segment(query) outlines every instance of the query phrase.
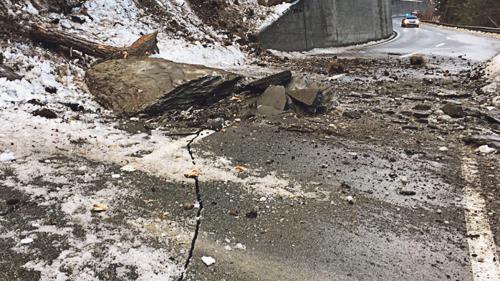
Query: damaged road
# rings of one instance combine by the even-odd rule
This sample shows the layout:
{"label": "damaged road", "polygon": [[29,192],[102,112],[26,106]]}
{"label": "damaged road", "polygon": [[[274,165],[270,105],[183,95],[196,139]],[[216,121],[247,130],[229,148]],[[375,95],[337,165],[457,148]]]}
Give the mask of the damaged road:
{"label": "damaged road", "polygon": [[[159,58],[167,43],[170,59],[183,42],[165,40],[165,33],[149,33],[150,27],[135,33],[154,34],[154,57],[128,57],[128,52],[89,64],[85,55],[69,58],[24,42],[14,44],[0,38],[0,50],[4,57],[0,65],[0,250],[4,256],[0,261],[0,280],[449,280],[499,280],[500,202],[499,129],[498,67],[485,61],[499,51],[498,38],[425,26],[420,30],[408,30],[394,41],[384,44],[308,54],[275,52],[254,48],[246,63],[224,70]],[[215,34],[208,25],[200,35],[194,28],[200,20],[194,17],[186,30],[199,43],[204,57],[230,56],[234,46],[211,46],[211,40],[251,42],[252,12],[248,4],[233,4],[228,13],[236,19],[241,8],[250,17],[243,27],[232,23],[224,28],[237,31],[241,36]],[[174,9],[188,13],[190,7],[168,2],[170,6],[149,5],[159,13]],[[132,26],[124,20],[104,26],[117,34]],[[90,2],[97,21],[104,2]],[[207,18],[203,5],[192,4],[197,15]],[[59,28],[59,20],[68,27],[67,19],[56,18],[49,23]],[[170,33],[183,32],[173,24],[165,28]],[[115,8],[122,11],[134,8],[127,3]],[[225,20],[208,18],[217,25],[223,25]],[[183,23],[185,14],[170,21]],[[415,45],[407,44],[431,33]],[[97,38],[101,26],[93,26]],[[460,43],[456,51],[448,45]],[[220,7],[214,1],[210,9]],[[484,47],[484,54],[475,50]]]}

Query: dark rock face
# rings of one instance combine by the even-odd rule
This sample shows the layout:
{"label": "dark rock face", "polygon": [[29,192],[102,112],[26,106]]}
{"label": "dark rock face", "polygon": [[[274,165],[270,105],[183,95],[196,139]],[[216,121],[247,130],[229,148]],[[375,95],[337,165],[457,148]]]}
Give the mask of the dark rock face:
{"label": "dark rock face", "polygon": [[161,59],[146,58],[148,59],[110,60],[96,65],[87,71],[85,80],[90,90],[97,102],[107,109],[110,109],[119,114],[132,115],[142,113],[149,115],[159,115],[166,111],[174,109],[184,109],[194,106],[203,106],[208,105],[232,94],[241,77],[235,74],[202,66],[176,63]]}

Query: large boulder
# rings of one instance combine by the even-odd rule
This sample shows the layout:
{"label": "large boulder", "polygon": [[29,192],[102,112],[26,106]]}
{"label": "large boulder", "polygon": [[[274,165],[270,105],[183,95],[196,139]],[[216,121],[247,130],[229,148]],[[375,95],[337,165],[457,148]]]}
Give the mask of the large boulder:
{"label": "large boulder", "polygon": [[154,116],[159,115],[168,110],[175,109],[184,109],[194,106],[206,106],[232,94],[241,76],[220,70],[197,65],[182,64],[156,58],[147,58],[145,59],[129,59],[109,60],[92,67],[86,74],[85,80],[96,101],[104,107],[120,114],[131,115],[141,113]]}

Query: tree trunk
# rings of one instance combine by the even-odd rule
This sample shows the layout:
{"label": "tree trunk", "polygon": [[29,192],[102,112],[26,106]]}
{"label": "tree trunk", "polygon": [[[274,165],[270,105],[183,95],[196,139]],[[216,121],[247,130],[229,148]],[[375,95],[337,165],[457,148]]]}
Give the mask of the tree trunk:
{"label": "tree trunk", "polygon": [[30,28],[29,37],[49,47],[57,47],[62,46],[72,50],[77,50],[85,54],[98,58],[109,59],[133,57],[141,57],[151,55],[159,52],[157,45],[157,32],[142,36],[129,47],[117,47],[96,43],[72,34],[67,33],[57,30],[46,28],[40,25],[35,24]]}
{"label": "tree trunk", "polygon": [[21,20],[21,16],[13,16],[8,14],[4,3],[0,3],[0,32],[9,35],[9,37],[13,35],[18,36],[42,43],[46,47],[51,49],[72,51],[76,50],[93,57],[104,59],[109,59],[135,57],[143,57],[160,52],[157,46],[157,32],[142,36],[129,47],[117,47],[96,43],[76,35],[55,29],[46,27],[36,23]]}

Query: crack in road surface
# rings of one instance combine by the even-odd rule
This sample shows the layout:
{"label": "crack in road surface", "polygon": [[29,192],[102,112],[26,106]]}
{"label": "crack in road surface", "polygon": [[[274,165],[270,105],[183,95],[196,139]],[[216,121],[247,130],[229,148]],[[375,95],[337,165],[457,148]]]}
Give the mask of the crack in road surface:
{"label": "crack in road surface", "polygon": [[467,231],[467,239],[473,276],[473,280],[478,281],[496,281],[500,280],[500,269],[498,259],[496,252],[496,247],[490,225],[488,219],[485,200],[481,194],[481,182],[478,171],[477,162],[475,159],[467,157],[463,159],[462,170],[462,174],[466,183],[464,191],[464,198],[465,216]]}
{"label": "crack in road surface", "polygon": [[[199,182],[198,177],[194,177],[195,184],[195,188],[196,200],[198,204],[198,210],[196,216],[196,224],[195,229],[186,261],[184,267],[183,271],[178,279],[178,281],[184,280],[185,275],[193,257],[194,251],[200,228],[201,224],[201,214],[203,210],[203,203],[201,195]],[[195,158],[192,151],[191,146],[194,141],[199,137],[203,130],[199,130],[201,131],[196,132],[194,137],[189,141],[187,145],[187,149],[189,153],[192,160],[193,165],[196,166]]]}

